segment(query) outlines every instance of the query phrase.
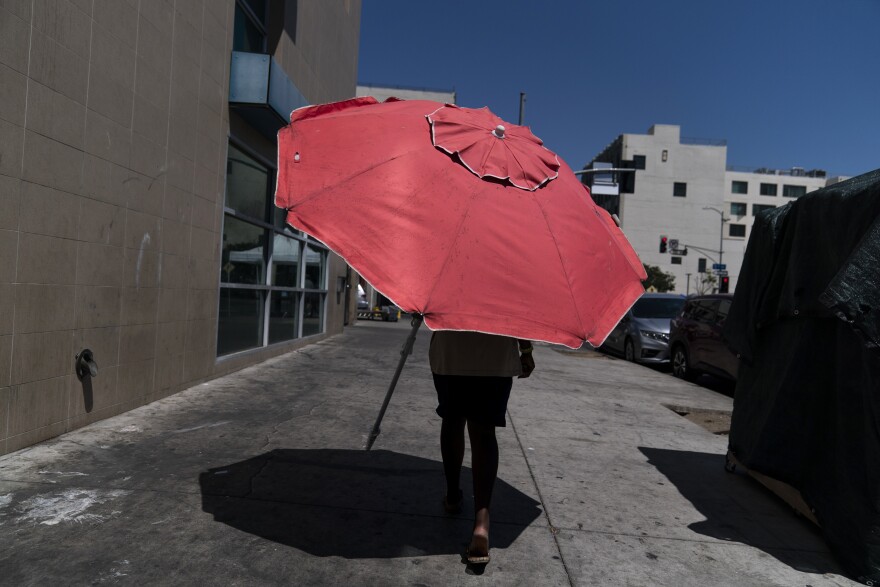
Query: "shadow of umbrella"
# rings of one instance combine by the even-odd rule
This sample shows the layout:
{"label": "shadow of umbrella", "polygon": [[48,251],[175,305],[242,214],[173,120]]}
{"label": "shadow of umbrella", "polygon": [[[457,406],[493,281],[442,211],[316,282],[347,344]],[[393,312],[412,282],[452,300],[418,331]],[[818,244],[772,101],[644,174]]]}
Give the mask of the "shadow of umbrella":
{"label": "shadow of umbrella", "polygon": [[794,569],[803,572],[819,574],[831,573],[843,575],[843,571],[833,558],[819,530],[759,483],[743,473],[730,474],[724,471],[725,455],[639,447],[650,463],[672,483],[678,490],[706,519],[687,526],[694,532],[717,539],[742,543],[759,549]]}
{"label": "shadow of umbrella", "polygon": [[[278,449],[247,460],[211,469],[199,475],[203,511],[213,514],[215,520],[245,532],[295,548],[316,556],[340,556],[346,558],[383,558],[462,553],[472,524],[472,505],[465,500],[466,507],[459,517],[443,516],[441,500],[445,487],[441,462],[384,450],[374,451],[327,449],[309,450]],[[493,495],[492,548],[507,548],[540,514],[539,503],[498,478]],[[462,488],[470,488],[470,469],[462,471]]]}

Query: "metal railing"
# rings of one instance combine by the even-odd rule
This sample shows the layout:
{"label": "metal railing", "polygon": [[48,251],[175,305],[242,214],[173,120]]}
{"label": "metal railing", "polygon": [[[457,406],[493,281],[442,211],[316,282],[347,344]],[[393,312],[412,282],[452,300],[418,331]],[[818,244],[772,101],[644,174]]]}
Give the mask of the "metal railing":
{"label": "metal railing", "polygon": [[700,138],[696,137],[680,137],[680,144],[687,145],[716,146],[727,146],[727,139]]}

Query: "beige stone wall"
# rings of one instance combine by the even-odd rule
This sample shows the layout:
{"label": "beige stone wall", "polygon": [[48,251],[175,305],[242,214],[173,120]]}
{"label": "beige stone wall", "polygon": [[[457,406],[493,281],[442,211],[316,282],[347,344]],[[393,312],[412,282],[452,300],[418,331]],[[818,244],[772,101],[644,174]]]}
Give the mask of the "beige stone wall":
{"label": "beige stone wall", "polygon": [[[218,282],[229,115],[227,101],[234,0],[11,0],[0,4],[0,455],[158,399],[202,381],[320,339],[325,335],[216,360]],[[297,22],[303,41],[321,44],[320,34],[343,26],[323,42],[353,42],[354,50],[315,66],[314,55],[281,40],[287,56],[299,54],[298,71],[289,71],[296,84],[307,78],[307,97],[316,102],[354,94],[360,3],[338,1],[325,3],[304,2]],[[100,373],[85,387],[74,374],[74,355],[85,346],[94,350]],[[341,310],[335,305],[335,275],[344,273],[344,265],[337,258],[331,262],[328,333],[341,331]],[[339,60],[346,62],[345,81],[321,82]],[[308,50],[335,55],[340,51],[332,46]]]}

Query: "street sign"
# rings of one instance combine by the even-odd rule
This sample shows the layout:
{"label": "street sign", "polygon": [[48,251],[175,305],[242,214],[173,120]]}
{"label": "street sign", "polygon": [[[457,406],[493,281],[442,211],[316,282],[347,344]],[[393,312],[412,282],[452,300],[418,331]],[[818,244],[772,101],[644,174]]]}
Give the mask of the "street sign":
{"label": "street sign", "polygon": [[720,270],[726,270],[726,264],[714,263],[713,262],[712,269],[717,271]]}
{"label": "street sign", "polygon": [[679,239],[670,239],[669,242],[669,247],[674,250],[678,250],[679,248]]}
{"label": "street sign", "polygon": [[720,277],[728,276],[728,271],[724,270],[715,270],[716,275],[717,275]]}

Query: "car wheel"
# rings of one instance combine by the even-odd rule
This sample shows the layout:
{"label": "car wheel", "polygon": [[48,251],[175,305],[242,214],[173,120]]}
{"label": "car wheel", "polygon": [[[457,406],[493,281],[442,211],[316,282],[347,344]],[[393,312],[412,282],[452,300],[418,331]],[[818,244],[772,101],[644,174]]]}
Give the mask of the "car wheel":
{"label": "car wheel", "polygon": [[624,359],[630,362],[635,362],[635,352],[633,343],[631,339],[627,338],[624,345]]}
{"label": "car wheel", "polygon": [[697,377],[691,368],[689,363],[689,359],[685,348],[681,345],[677,345],[673,350],[672,359],[672,371],[674,376],[688,381],[692,381]]}

